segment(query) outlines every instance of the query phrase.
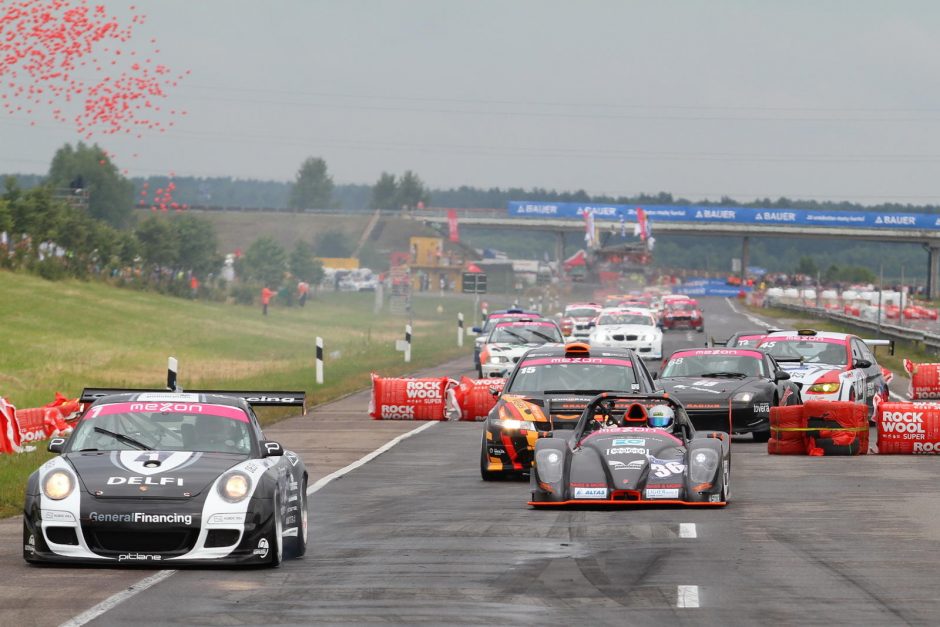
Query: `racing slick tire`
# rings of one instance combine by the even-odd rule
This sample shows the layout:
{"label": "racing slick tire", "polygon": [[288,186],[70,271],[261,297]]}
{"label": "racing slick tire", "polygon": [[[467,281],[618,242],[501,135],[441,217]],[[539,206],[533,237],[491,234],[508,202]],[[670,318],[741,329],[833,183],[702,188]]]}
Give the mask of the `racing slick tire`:
{"label": "racing slick tire", "polygon": [[704,333],[704,326],[702,326],[704,325],[700,326],[695,330],[699,333]]}
{"label": "racing slick tire", "polygon": [[298,499],[299,519],[299,525],[296,536],[289,536],[284,539],[284,554],[289,557],[293,558],[297,558],[301,557],[305,554],[307,546],[308,524],[307,497],[306,493],[307,487],[306,477],[302,484]]}
{"label": "racing slick tire", "polygon": [[771,432],[769,429],[765,431],[755,431],[751,433],[755,442],[760,443],[766,443],[770,440]]}
{"label": "racing slick tire", "polygon": [[275,491],[272,514],[273,518],[272,529],[273,527],[273,536],[270,549],[271,553],[271,558],[268,565],[272,568],[279,568],[283,560],[284,548],[282,518],[280,512],[279,492]]}
{"label": "racing slick tire", "polygon": [[488,458],[486,450],[485,438],[481,445],[480,466],[481,477],[483,481],[494,481],[498,480],[502,477],[501,473],[490,471],[488,468]]}

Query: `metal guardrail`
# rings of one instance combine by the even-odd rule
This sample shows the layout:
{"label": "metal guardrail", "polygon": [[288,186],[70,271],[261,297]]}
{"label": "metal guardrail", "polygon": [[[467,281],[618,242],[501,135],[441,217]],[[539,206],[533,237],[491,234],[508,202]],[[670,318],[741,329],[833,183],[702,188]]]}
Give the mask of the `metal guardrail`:
{"label": "metal guardrail", "polygon": [[876,332],[895,340],[901,340],[923,345],[929,351],[940,354],[940,335],[927,332],[922,330],[891,324],[882,323],[844,314],[820,308],[783,303],[773,303],[774,308],[812,315],[813,317],[826,319],[855,328]]}

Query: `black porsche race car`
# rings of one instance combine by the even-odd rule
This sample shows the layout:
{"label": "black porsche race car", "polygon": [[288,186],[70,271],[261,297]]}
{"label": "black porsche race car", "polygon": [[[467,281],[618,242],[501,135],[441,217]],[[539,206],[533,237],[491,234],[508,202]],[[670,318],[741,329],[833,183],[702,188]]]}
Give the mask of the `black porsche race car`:
{"label": "black porsche race car", "polygon": [[[680,403],[665,394],[637,394],[605,393],[591,399],[568,438],[556,437],[537,441],[530,481],[532,498],[528,505],[535,507],[578,505],[666,505],[723,506],[729,502],[731,470],[730,437],[727,433],[696,431]],[[668,425],[658,418],[669,414]]]}
{"label": "black porsche race car", "polygon": [[591,348],[588,344],[577,342],[561,346],[547,346],[530,350],[518,362],[510,374],[500,397],[484,424],[480,455],[481,475],[485,481],[507,476],[518,476],[529,471],[537,440],[551,436],[554,430],[573,430],[587,403],[598,393],[607,391],[637,393],[651,393],[657,387],[642,360],[631,350],[616,348]]}
{"label": "black porsche race car", "polygon": [[765,352],[747,348],[706,348],[681,350],[672,354],[663,368],[660,382],[666,391],[682,402],[696,428],[719,430],[737,434],[751,433],[757,442],[766,442],[770,436],[770,408],[774,406],[796,405],[801,403],[800,388],[790,381],[790,375],[781,368],[772,357]]}
{"label": "black porsche race car", "polygon": [[28,480],[23,519],[23,558],[29,562],[50,562],[162,566],[218,564],[279,566],[283,557],[304,555],[307,539],[307,470],[298,455],[265,438],[252,405],[304,405],[304,392],[271,392],[124,390],[85,389],[81,401],[88,404],[69,439],[52,439],[48,450],[61,454],[42,465]]}

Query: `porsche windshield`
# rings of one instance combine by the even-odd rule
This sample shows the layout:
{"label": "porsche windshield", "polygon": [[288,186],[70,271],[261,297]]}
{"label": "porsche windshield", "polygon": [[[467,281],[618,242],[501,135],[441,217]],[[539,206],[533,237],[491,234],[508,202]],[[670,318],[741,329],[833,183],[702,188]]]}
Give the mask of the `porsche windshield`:
{"label": "porsche windshield", "polygon": [[251,451],[250,423],[247,416],[241,409],[232,406],[192,403],[167,403],[128,402],[96,405],[80,421],[69,447],[70,451],[154,450],[161,451],[196,451],[247,454]]}
{"label": "porsche windshield", "polygon": [[489,339],[489,343],[512,344],[542,344],[552,342],[562,343],[563,339],[557,328],[551,324],[525,326],[517,325],[496,326]]}
{"label": "porsche windshield", "polygon": [[605,314],[600,316],[597,322],[597,326],[610,325],[633,325],[656,326],[653,320],[650,316],[644,314],[626,313],[620,313],[616,314]]}
{"label": "porsche windshield", "polygon": [[782,338],[768,338],[758,346],[776,359],[783,362],[802,361],[800,362],[843,366],[847,364],[847,352],[845,344],[838,340],[805,339],[800,337]]}
{"label": "porsche windshield", "polygon": [[506,392],[514,394],[556,392],[561,391],[596,390],[626,392],[636,391],[634,386],[637,382],[631,362],[627,359],[585,359],[580,361],[549,358],[538,358],[525,361],[520,365]]}
{"label": "porsche windshield", "polygon": [[736,375],[747,376],[766,376],[763,360],[757,355],[731,355],[711,354],[701,355],[681,354],[671,358],[664,369],[661,378],[684,377],[732,376]]}

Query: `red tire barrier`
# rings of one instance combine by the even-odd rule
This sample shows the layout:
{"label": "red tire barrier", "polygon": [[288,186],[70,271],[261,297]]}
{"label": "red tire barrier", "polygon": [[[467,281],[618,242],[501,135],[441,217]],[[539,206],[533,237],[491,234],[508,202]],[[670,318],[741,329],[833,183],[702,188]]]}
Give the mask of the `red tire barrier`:
{"label": "red tire barrier", "polygon": [[410,420],[434,420],[457,419],[459,410],[452,389],[457,383],[445,377],[435,378],[384,378],[372,373],[372,394],[369,411],[371,417],[375,419]]}
{"label": "red tire barrier", "polygon": [[772,437],[768,441],[768,453],[776,455],[806,455],[807,451],[805,442],[802,438],[798,440],[783,440]]}
{"label": "red tire barrier", "polygon": [[940,454],[940,403],[918,403],[884,402],[879,405],[877,422],[878,428],[878,454]]}
{"label": "red tire barrier", "polygon": [[910,398],[915,401],[919,400],[940,399],[940,363],[915,363],[905,359],[903,362],[904,369],[911,377],[909,393]]}
{"label": "red tire barrier", "polygon": [[809,401],[803,405],[771,408],[771,438],[768,442],[768,454],[806,454],[815,456],[830,455],[858,455],[867,453],[869,445],[867,407],[859,403],[827,401]]}
{"label": "red tire barrier", "polygon": [[497,403],[498,395],[493,395],[493,389],[501,393],[506,380],[501,378],[473,379],[462,377],[459,384],[455,390],[455,396],[461,412],[460,420],[467,421],[476,421],[485,420],[492,409]]}

